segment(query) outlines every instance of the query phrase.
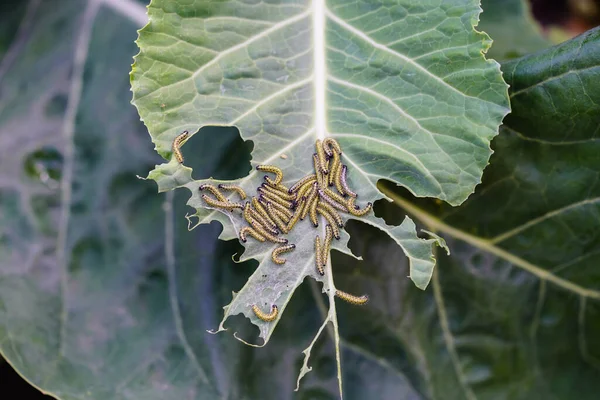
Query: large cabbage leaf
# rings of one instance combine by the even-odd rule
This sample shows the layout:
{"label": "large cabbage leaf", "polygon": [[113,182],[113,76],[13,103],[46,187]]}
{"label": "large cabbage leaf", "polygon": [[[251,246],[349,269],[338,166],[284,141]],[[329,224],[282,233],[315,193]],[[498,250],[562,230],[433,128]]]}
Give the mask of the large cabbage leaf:
{"label": "large cabbage leaf", "polygon": [[[173,139],[185,130],[202,135],[201,127],[215,125],[236,125],[242,138],[253,141],[252,165],[273,164],[282,169],[286,186],[313,172],[314,141],[331,137],[341,143],[350,181],[364,203],[383,197],[377,188],[378,179],[389,179],[409,189],[414,195],[436,197],[458,206],[477,186],[491,153],[489,144],[508,109],[507,90],[497,64],[482,57],[490,44],[489,37],[474,30],[480,10],[476,1],[433,3],[409,1],[392,4],[383,2],[307,1],[248,4],[232,1],[213,3],[170,0],[153,0],[149,7],[149,24],[140,31],[138,55],[132,71],[133,101],[149,131],[158,152],[171,160],[149,173],[162,191],[185,187],[192,193],[188,204],[197,210],[189,219],[191,228],[217,219],[223,226],[221,240],[235,239],[245,220],[238,214],[210,208],[201,198],[201,185],[223,183],[210,179],[192,179],[192,170],[171,154]],[[270,261],[274,244],[248,242],[241,260],[258,259],[259,266],[225,310],[219,331],[231,315],[244,314],[259,328],[259,336],[266,345],[296,288],[308,277],[321,282],[330,306],[316,340],[329,321],[333,325],[336,348],[340,347],[334,296],[336,289],[330,264],[324,277],[319,275],[314,266],[314,236],[319,233],[308,220],[298,224],[286,237],[296,245],[284,268]],[[363,220],[387,233],[404,251],[411,261],[410,278],[423,290],[429,282],[434,266],[432,244],[445,245],[435,235],[430,239],[418,239],[413,221],[408,218],[396,228],[371,215]],[[250,307],[278,305],[280,312],[275,322],[260,321]],[[254,172],[234,182],[252,195],[261,182],[261,174]],[[350,255],[347,236],[343,231],[342,240],[334,242],[331,248]],[[309,370],[310,344],[300,378]],[[340,362],[338,353],[338,374],[341,392]]]}

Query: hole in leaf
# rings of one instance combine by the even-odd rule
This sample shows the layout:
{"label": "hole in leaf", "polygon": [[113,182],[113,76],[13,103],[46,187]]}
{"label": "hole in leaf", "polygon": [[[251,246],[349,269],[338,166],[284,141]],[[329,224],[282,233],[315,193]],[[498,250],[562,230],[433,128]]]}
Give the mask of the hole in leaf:
{"label": "hole in leaf", "polygon": [[251,169],[250,161],[253,142],[242,140],[237,127],[224,127],[206,126],[201,129],[181,147],[185,160],[185,164],[193,168],[193,179],[201,179],[212,177],[216,179],[231,180],[246,176]]}
{"label": "hole in leaf", "polygon": [[43,147],[31,153],[25,158],[24,165],[24,170],[26,175],[35,180],[43,183],[51,189],[57,189],[60,181],[63,164],[63,156],[59,151],[51,147]]}

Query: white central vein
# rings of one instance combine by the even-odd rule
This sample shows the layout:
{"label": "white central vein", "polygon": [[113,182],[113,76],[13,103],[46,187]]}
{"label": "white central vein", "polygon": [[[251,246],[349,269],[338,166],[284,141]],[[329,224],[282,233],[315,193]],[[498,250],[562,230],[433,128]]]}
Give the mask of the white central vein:
{"label": "white central vein", "polygon": [[316,133],[316,137],[321,140],[325,138],[327,130],[326,121],[326,74],[327,74],[325,53],[326,49],[325,40],[325,7],[324,0],[313,0],[312,7],[313,31],[313,40],[314,94],[314,120]]}

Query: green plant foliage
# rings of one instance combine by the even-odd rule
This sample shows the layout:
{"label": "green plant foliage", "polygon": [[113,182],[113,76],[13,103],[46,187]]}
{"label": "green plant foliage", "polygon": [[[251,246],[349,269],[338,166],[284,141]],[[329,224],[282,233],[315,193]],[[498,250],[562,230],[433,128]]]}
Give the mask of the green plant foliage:
{"label": "green plant foliage", "polygon": [[[600,275],[596,257],[600,248],[600,230],[598,226],[600,186],[597,178],[600,172],[598,129],[600,125],[600,32],[597,28],[562,45],[504,64],[502,69],[511,89],[512,113],[506,118],[500,134],[493,142],[495,152],[477,192],[458,209],[391,194],[389,185],[385,191],[410,214],[444,237],[452,251],[452,257],[443,257],[433,282],[434,289],[429,299],[419,302],[435,305],[434,318],[439,319],[440,333],[426,339],[446,349],[448,367],[455,371],[454,385],[433,386],[432,395],[447,398],[494,398],[529,399],[536,398],[595,399],[599,390],[600,344]],[[384,321],[403,319],[403,315],[419,313],[411,307],[396,313],[382,312],[379,317]],[[436,355],[433,359],[425,355],[424,364],[442,368]],[[390,326],[389,330],[403,336],[404,331]],[[376,263],[385,253],[370,261]]]}
{"label": "green plant foliage", "polygon": [[515,58],[549,47],[552,43],[542,35],[540,27],[531,14],[529,0],[482,0],[481,5],[484,11],[481,15],[481,19],[478,29],[487,32],[493,40],[492,46],[487,55],[501,61]]}
{"label": "green plant foliage", "polygon": [[[218,327],[223,307],[260,265],[254,260],[236,264],[230,258],[248,251],[235,241],[218,241],[224,229],[218,222],[199,226],[189,233],[185,216],[189,194],[184,191],[156,194],[156,184],[134,178],[160,162],[130,101],[128,73],[136,48],[133,41],[146,16],[143,6],[123,0],[98,3],[32,1],[0,14],[0,290],[0,354],[31,384],[59,399],[152,399],[333,400],[339,398],[333,330],[327,329],[311,348],[310,373],[305,376],[298,392],[294,392],[306,349],[327,317],[329,305],[318,284],[299,285],[267,347],[257,349],[243,345],[228,335],[209,335],[206,330]],[[344,303],[336,306],[345,400],[384,399],[595,399],[598,392],[598,282],[593,262],[598,246],[594,218],[598,114],[598,32],[594,32],[558,47],[503,65],[504,76],[513,87],[514,112],[493,144],[495,151],[482,184],[464,206],[452,208],[397,192],[396,183],[378,187],[398,203],[378,202],[375,211],[393,227],[405,225],[401,204],[420,226],[441,235],[453,250],[450,257],[437,248],[438,269],[427,291],[420,290],[409,279],[409,261],[395,241],[375,227],[348,220],[349,248],[364,261],[332,251],[335,285],[354,294],[370,293],[370,303],[360,309]],[[258,144],[243,143],[236,129],[203,128],[182,149],[195,179],[211,176],[219,180],[244,179],[251,167],[250,150]],[[230,321],[244,338],[258,331],[238,315]],[[489,243],[496,237],[521,225],[526,228],[505,241]],[[546,215],[539,225],[526,225]]]}
{"label": "green plant foliage", "polygon": [[[171,0],[153,0],[149,7],[150,23],[140,31],[138,56],[132,70],[133,100],[160,154],[168,158],[174,139],[184,130],[192,132],[205,125],[235,125],[244,139],[253,140],[252,165],[275,164],[284,171],[284,184],[289,186],[313,171],[314,141],[331,136],[341,143],[351,182],[363,204],[382,197],[376,186],[378,179],[389,178],[420,196],[435,196],[457,206],[473,191],[490,156],[489,143],[508,110],[506,88],[497,63],[485,60],[482,54],[489,46],[489,37],[474,30],[480,10],[475,1],[438,4],[408,1],[392,6],[374,2],[355,3],[323,1],[251,5],[231,1],[219,5]],[[339,288],[334,285],[331,265],[321,277],[315,268],[314,241],[317,234],[324,236],[324,222],[318,230],[308,221],[301,222],[286,237],[297,248],[286,256],[286,266],[275,265],[269,255],[277,245],[249,241],[240,260],[257,259],[260,265],[227,307],[218,331],[225,330],[226,319],[241,313],[259,328],[263,345],[268,342],[296,289],[308,276],[321,283],[329,301],[329,310],[315,340],[329,321],[333,325],[336,348],[339,352],[339,338],[334,295]],[[240,213],[215,209],[202,200],[200,188],[206,183],[216,185],[222,181],[192,179],[192,170],[171,156],[171,162],[157,166],[148,176],[157,182],[161,191],[185,186],[192,194],[188,204],[197,210],[190,220],[190,228],[216,220],[224,226],[220,239],[234,240],[245,222]],[[425,290],[434,268],[433,244],[444,245],[436,236],[428,240],[418,239],[413,221],[408,218],[396,228],[371,215],[364,221],[385,231],[402,248],[411,261],[410,276],[418,287]],[[263,179],[255,172],[234,182],[252,196]],[[252,304],[268,309],[275,304],[280,313],[274,322],[262,321],[253,314]],[[335,241],[331,248],[352,255],[347,246],[348,236],[343,232],[341,240]],[[308,372],[312,343],[305,351],[306,357],[299,379]],[[338,355],[338,374],[341,393],[340,359]]]}

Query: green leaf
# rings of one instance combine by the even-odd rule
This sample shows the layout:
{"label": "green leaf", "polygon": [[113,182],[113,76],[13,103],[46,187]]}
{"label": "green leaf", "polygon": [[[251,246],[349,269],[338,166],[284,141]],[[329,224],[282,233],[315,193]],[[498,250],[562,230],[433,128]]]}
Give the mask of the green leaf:
{"label": "green leaf", "polygon": [[[130,14],[93,1],[82,7],[80,2],[55,2],[29,1],[0,63],[0,286],[0,353],[21,375],[40,390],[62,400],[87,399],[115,399],[216,398],[221,385],[230,386],[234,397],[241,391],[227,380],[236,370],[224,368],[220,357],[244,358],[251,367],[254,359],[242,346],[194,335],[198,327],[216,323],[219,303],[225,299],[215,285],[199,281],[198,270],[209,276],[230,263],[231,249],[210,241],[216,229],[190,234],[185,224],[169,225],[175,213],[184,214],[185,202],[156,194],[155,185],[135,179],[159,160],[148,142],[147,133],[130,103],[128,73],[135,50],[136,29],[146,17],[143,5],[121,2]],[[220,160],[220,153],[240,141],[233,132],[222,134],[207,142],[215,152],[206,152],[197,169],[210,174],[219,166],[226,167]],[[174,245],[179,253],[200,243],[207,245],[182,260],[172,260]],[[0,13],[0,27],[4,28],[12,13]],[[208,298],[201,309],[194,308],[201,293]],[[254,398],[269,398],[256,390],[243,390]],[[222,170],[223,176],[236,177],[241,172],[237,171]],[[225,276],[229,285],[238,280]]]}
{"label": "green leaf", "polygon": [[[600,389],[600,271],[597,260],[599,250],[600,174],[598,128],[600,124],[600,29],[596,28],[564,44],[503,64],[502,69],[511,89],[512,113],[506,118],[501,133],[493,142],[495,152],[480,187],[461,207],[453,208],[399,194],[390,184],[384,190],[404,211],[446,239],[453,252],[451,257],[441,257],[433,281],[433,292],[428,299],[401,298],[399,308],[378,308],[364,318],[374,317],[373,325],[384,325],[389,335],[398,334],[404,350],[413,354],[420,366],[436,366],[423,369],[432,383],[424,386],[431,397],[483,399],[512,398],[595,399]],[[389,321],[436,326],[422,339],[420,328],[408,329]],[[367,262],[378,264],[394,256],[372,252],[372,257],[357,249]],[[395,377],[372,382],[358,381],[356,385],[390,386],[401,381]],[[360,336],[351,345],[371,352],[373,346]],[[402,364],[385,356],[387,362],[406,372]],[[454,372],[450,375],[435,373],[446,366]],[[392,293],[390,283],[375,290]],[[383,333],[372,339],[384,343]],[[361,284],[354,284],[355,290],[364,290]]]}
{"label": "green leaf", "polygon": [[[300,285],[266,348],[256,349],[243,346],[228,335],[208,335],[205,330],[217,326],[232,289],[240,288],[258,264],[254,261],[233,265],[231,255],[244,250],[238,243],[215,240],[222,228],[216,222],[188,232],[185,218],[187,193],[177,190],[173,199],[156,193],[155,184],[134,179],[160,160],[152,150],[145,130],[129,101],[129,83],[126,77],[135,49],[132,42],[145,10],[131,13],[131,1],[113,0],[123,11],[102,6],[94,20],[82,81],[73,71],[74,47],[83,30],[81,2],[41,2],[12,62],[0,82],[0,352],[30,383],[59,399],[156,399],[331,400],[338,399],[333,335],[328,328],[311,349],[310,373],[304,377],[298,393],[293,393],[303,353],[329,310],[318,285]],[[553,275],[589,290],[585,295],[599,291],[594,259],[598,247],[592,203],[547,220],[560,223],[541,231],[520,231],[511,241],[486,248],[461,239],[488,239],[557,208],[599,197],[593,174],[597,169],[598,86],[597,30],[594,35],[504,66],[504,72],[522,93],[514,96],[515,116],[508,125],[532,141],[506,130],[494,141],[495,154],[476,193],[476,207],[452,209],[408,197],[408,203],[455,230],[439,231],[453,250],[450,258],[438,250],[439,267],[429,290],[423,292],[407,279],[410,263],[386,232],[349,220],[350,247],[364,262],[334,251],[335,284],[352,293],[370,293],[371,301],[361,308],[341,303],[338,308],[345,400],[413,398],[418,399],[572,399],[595,400],[598,392],[598,301],[550,281]],[[250,170],[247,149],[233,130],[206,128],[185,144],[186,163],[199,175],[231,180]],[[66,106],[73,81],[83,82],[74,120],[73,138],[63,138]],[[69,210],[63,263],[57,262],[57,229],[62,207]],[[395,227],[405,219],[394,204],[381,200],[375,210]],[[61,184],[67,154],[72,154],[71,197],[64,200]],[[1,12],[0,29],[13,25],[10,45],[21,42],[11,15]],[[530,272],[515,261],[504,258],[508,252],[545,269]],[[576,261],[562,272],[548,269],[561,259]],[[61,321],[66,327],[61,357],[58,343]],[[62,278],[66,284],[67,313],[62,313]],[[210,379],[205,385],[198,364]],[[540,205],[544,198],[561,204]],[[19,2],[19,17],[27,15]],[[486,250],[504,248],[499,255]]]}
{"label": "green leaf", "polygon": [[531,14],[528,0],[482,0],[481,5],[483,11],[478,28],[488,33],[493,41],[492,46],[488,53],[489,56],[498,60],[505,60],[519,57],[549,47],[552,43],[543,36],[540,26]]}
{"label": "green leaf", "polygon": [[[313,172],[314,140],[332,136],[341,143],[352,186],[358,189],[361,204],[383,197],[376,185],[381,178],[392,180],[417,195],[436,197],[455,205],[462,203],[478,184],[491,152],[489,145],[508,109],[507,88],[501,77],[498,64],[482,57],[489,46],[489,37],[474,30],[480,10],[476,1],[454,1],[440,5],[409,1],[390,7],[381,3],[314,2],[243,4],[214,4],[168,0],[153,0],[149,7],[150,23],[140,31],[138,56],[132,70],[133,101],[149,131],[157,151],[171,162],[157,166],[148,177],[157,181],[161,191],[185,186],[192,193],[188,204],[197,210],[190,218],[190,228],[216,220],[224,226],[220,239],[234,240],[245,223],[239,213],[210,209],[201,198],[200,185],[221,183],[216,180],[193,180],[191,168],[179,164],[170,151],[175,137],[185,130],[193,132],[206,125],[235,125],[244,139],[253,141],[252,164],[274,164],[284,170],[286,186]],[[225,310],[219,332],[228,318],[241,313],[260,329],[259,336],[266,345],[296,289],[308,276],[320,282],[330,302],[324,325],[332,321],[337,349],[339,340],[331,265],[323,278],[314,267],[314,237],[325,228],[315,229],[309,221],[302,221],[286,238],[297,247],[288,257],[285,267],[275,265],[269,257],[275,245],[247,242],[241,260],[256,259],[260,265]],[[411,262],[411,277],[422,290],[428,285],[434,266],[432,246],[441,243],[438,239],[420,240],[409,218],[400,228],[391,227],[372,215],[365,221],[385,231],[405,250]],[[234,182],[252,196],[263,178],[254,172]],[[252,304],[267,310],[276,304],[280,312],[275,322],[263,322],[253,314]],[[344,232],[331,248],[352,255],[347,247],[348,235]],[[341,392],[340,360],[338,356],[338,373]]]}

